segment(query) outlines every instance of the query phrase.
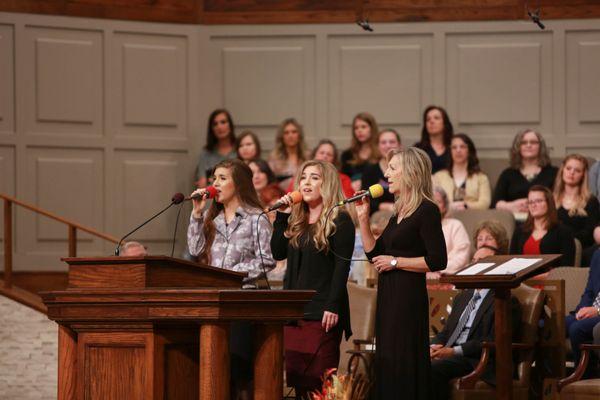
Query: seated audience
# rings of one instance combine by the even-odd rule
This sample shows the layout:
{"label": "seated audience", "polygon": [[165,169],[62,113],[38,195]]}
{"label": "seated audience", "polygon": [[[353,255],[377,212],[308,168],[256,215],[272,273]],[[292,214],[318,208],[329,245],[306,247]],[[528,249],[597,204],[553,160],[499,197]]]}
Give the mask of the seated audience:
{"label": "seated audience", "polygon": [[582,266],[588,266],[592,255],[596,247],[593,236],[594,230],[600,220],[600,206],[596,197],[589,192],[588,183],[588,161],[584,156],[577,154],[571,154],[564,159],[558,172],[554,186],[554,199],[557,206],[558,218],[566,227],[570,228],[575,238],[579,240],[583,248]]}
{"label": "seated audience", "polygon": [[488,220],[479,224],[474,234],[474,238],[476,250],[472,258],[473,263],[489,256],[498,255],[503,255],[508,254],[508,250],[509,240],[507,231],[499,221],[493,220]]}
{"label": "seated audience", "polygon": [[238,159],[243,161],[248,164],[253,159],[261,158],[261,151],[262,153],[260,142],[256,134],[249,130],[245,130],[237,137],[236,142],[236,150]]}
{"label": "seated audience", "polygon": [[216,109],[210,115],[208,121],[206,145],[199,155],[196,174],[196,186],[200,188],[206,187],[213,174],[214,166],[221,161],[234,158],[236,157],[235,142],[235,127],[230,113],[224,109]]}
{"label": "seated audience", "polygon": [[377,154],[376,135],[378,132],[378,126],[374,117],[370,113],[363,112],[356,115],[353,120],[352,127],[352,139],[350,148],[341,153],[341,171],[351,178],[353,189],[357,192],[361,187],[361,180],[364,169],[369,162],[377,162],[378,157]]}
{"label": "seated audience", "polygon": [[575,249],[574,238],[570,230],[562,225],[559,221],[551,190],[544,186],[536,185],[529,188],[528,201],[528,214],[526,222],[515,229],[511,242],[510,254],[538,255],[543,254],[559,254],[563,256],[555,262],[555,266],[572,266],[574,262]]}
{"label": "seated audience", "polygon": [[443,169],[447,168],[450,160],[450,149],[451,139],[454,133],[453,126],[445,109],[441,107],[432,105],[426,108],[423,114],[423,123],[420,141],[415,144],[416,147],[420,148],[426,152],[432,161],[432,175]]}
{"label": "seated audience", "polygon": [[[339,170],[340,166],[337,146],[330,139],[322,139],[314,149],[311,155],[311,159],[328,162],[332,164]],[[351,197],[354,193],[350,178],[345,174],[339,171],[340,182],[342,186],[342,190],[346,198]],[[287,189],[288,193],[294,190],[294,179],[293,177]]]}
{"label": "seated audience", "polygon": [[528,207],[527,195],[530,188],[535,185],[541,185],[552,189],[557,172],[557,168],[552,166],[545,142],[541,134],[530,129],[526,129],[515,136],[510,152],[510,166],[501,173],[494,191],[492,206],[496,208],[511,211],[517,220],[522,221],[526,218]]}
{"label": "seated audience", "polygon": [[589,175],[589,187],[592,194],[598,198],[600,197],[600,161],[596,161],[590,168]]}
{"label": "seated audience", "polygon": [[448,206],[449,202],[445,191],[439,187],[434,187],[433,191],[434,199],[440,210],[442,217],[442,229],[446,245],[447,255],[447,265],[445,269],[437,272],[426,272],[427,279],[438,279],[442,275],[450,275],[455,273],[466,266],[470,258],[470,243],[469,236],[462,222],[456,219],[447,217]]}
{"label": "seated audience", "polygon": [[138,242],[134,241],[130,241],[122,245],[119,255],[123,257],[139,257],[148,255],[146,246],[145,246]]}
{"label": "seated audience", "polygon": [[288,187],[291,179],[296,173],[298,168],[307,158],[307,153],[303,130],[302,126],[293,118],[288,118],[283,121],[278,128],[275,145],[275,147],[269,157],[269,164],[279,183],[280,188],[284,190]]}
{"label": "seated audience", "polygon": [[383,176],[388,167],[387,155],[390,150],[396,149],[401,147],[401,139],[399,134],[393,129],[387,129],[380,132],[377,138],[379,159],[378,163],[367,165],[364,170],[362,180],[362,190],[367,190],[371,185],[380,184],[384,187],[384,194],[378,198],[374,198],[370,200],[370,212],[373,213],[380,210],[387,211],[393,211],[394,207],[394,195],[389,192],[388,187],[388,180]]}
{"label": "seated audience", "polygon": [[[451,379],[464,376],[472,372],[479,362],[482,350],[482,341],[494,341],[494,292],[490,289],[469,289],[461,292],[454,299],[451,312],[444,327],[431,341],[430,347],[432,400],[445,400],[450,398],[449,383]],[[511,314],[513,338],[518,338],[521,309],[518,301],[513,297],[511,301]],[[495,359],[488,360],[486,369],[481,378],[487,383],[495,386]]]}
{"label": "seated audience", "polygon": [[465,134],[457,134],[452,137],[450,152],[451,155],[448,168],[439,171],[433,175],[434,184],[444,189],[448,196],[451,210],[480,209],[488,209],[491,203],[491,193],[490,184],[487,175],[481,172],[475,146],[470,137]]}
{"label": "seated audience", "polygon": [[565,321],[567,334],[570,341],[576,364],[579,360],[581,354],[580,349],[580,345],[584,343],[591,343],[594,338],[595,327],[600,323],[600,250],[596,250],[592,258],[587,284],[581,297],[580,301],[575,310],[570,312]]}
{"label": "seated audience", "polygon": [[[360,261],[352,261],[350,268],[350,272],[349,279],[356,281],[359,285],[366,285],[368,279],[377,279],[377,272],[371,263],[366,258],[362,242],[362,237],[357,229],[355,239],[355,245],[352,259],[357,260],[363,259]],[[375,239],[379,238],[383,232],[394,212],[381,210],[372,214],[370,218],[370,227]]]}
{"label": "seated audience", "polygon": [[261,159],[256,159],[251,161],[250,161],[248,165],[253,173],[252,182],[261,203],[265,208],[274,204],[279,198],[285,194],[285,193],[279,186],[276,181],[275,175],[273,173],[267,162]]}

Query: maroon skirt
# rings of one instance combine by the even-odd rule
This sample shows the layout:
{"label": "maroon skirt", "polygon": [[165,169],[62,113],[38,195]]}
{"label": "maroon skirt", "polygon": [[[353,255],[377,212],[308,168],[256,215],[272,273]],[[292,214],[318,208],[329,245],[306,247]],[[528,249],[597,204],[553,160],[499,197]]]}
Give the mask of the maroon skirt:
{"label": "maroon skirt", "polygon": [[340,355],[340,345],[342,332],[338,325],[327,333],[321,325],[321,321],[299,320],[297,326],[285,326],[284,331],[284,341],[287,385],[291,387],[300,388],[304,391],[310,391],[320,389],[322,385],[322,376],[326,370],[338,367]]}

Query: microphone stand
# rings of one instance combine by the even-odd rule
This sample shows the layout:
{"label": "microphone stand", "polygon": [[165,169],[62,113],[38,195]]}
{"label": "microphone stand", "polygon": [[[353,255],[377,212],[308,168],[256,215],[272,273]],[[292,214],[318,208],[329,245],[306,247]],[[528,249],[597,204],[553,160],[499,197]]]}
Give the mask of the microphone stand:
{"label": "microphone stand", "polygon": [[172,200],[172,201],[169,205],[146,221],[121,238],[114,252],[115,256],[119,256],[120,254],[120,247],[123,241],[132,234],[160,215],[170,208],[172,206],[179,203],[176,203],[178,202]]}

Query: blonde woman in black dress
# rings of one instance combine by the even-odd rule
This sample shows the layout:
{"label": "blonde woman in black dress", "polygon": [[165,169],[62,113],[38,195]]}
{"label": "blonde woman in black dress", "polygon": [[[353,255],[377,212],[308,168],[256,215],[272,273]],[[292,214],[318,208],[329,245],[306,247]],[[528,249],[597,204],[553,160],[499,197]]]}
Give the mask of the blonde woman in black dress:
{"label": "blonde woman in black dress", "polygon": [[395,195],[395,212],[381,236],[376,241],[369,225],[369,201],[357,202],[358,219],[365,252],[379,273],[376,323],[375,394],[376,399],[412,399],[427,400],[429,396],[430,368],[429,345],[428,300],[425,273],[442,270],[446,267],[446,248],[442,230],[440,212],[432,198],[431,161],[425,152],[414,147],[401,150],[392,150],[388,156],[388,167],[385,173],[390,192]]}

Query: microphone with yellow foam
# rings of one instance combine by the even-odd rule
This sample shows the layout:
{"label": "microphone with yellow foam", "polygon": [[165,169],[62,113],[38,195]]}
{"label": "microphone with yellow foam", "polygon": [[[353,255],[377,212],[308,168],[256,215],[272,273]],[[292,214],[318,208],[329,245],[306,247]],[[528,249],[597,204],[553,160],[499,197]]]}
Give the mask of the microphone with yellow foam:
{"label": "microphone with yellow foam", "polygon": [[339,202],[336,206],[341,206],[350,203],[363,199],[366,197],[373,198],[379,198],[384,194],[384,190],[383,186],[379,184],[376,184],[369,187],[368,190],[349,198]]}

